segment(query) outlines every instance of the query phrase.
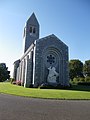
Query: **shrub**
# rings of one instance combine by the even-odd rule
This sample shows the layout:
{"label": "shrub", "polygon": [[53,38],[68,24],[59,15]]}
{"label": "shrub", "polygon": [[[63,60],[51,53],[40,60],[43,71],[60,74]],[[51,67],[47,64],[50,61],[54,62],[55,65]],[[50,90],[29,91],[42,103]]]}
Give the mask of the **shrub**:
{"label": "shrub", "polygon": [[79,82],[85,82],[85,78],[81,77],[79,78]]}
{"label": "shrub", "polygon": [[79,78],[74,78],[72,82],[73,84],[77,84],[79,82]]}
{"label": "shrub", "polygon": [[90,86],[90,82],[79,82],[78,85],[83,85]]}
{"label": "shrub", "polygon": [[75,77],[71,83],[76,84],[78,84],[80,82],[85,82],[85,78],[81,77],[77,77],[76,79]]}
{"label": "shrub", "polygon": [[86,77],[85,78],[85,82],[90,82],[90,77],[88,76]]}
{"label": "shrub", "polygon": [[90,85],[90,77],[86,76],[88,77],[83,78],[79,78],[79,82],[78,80],[77,83],[79,85]]}
{"label": "shrub", "polygon": [[21,81],[19,80],[20,81],[16,81],[16,85],[22,86],[21,85]]}
{"label": "shrub", "polygon": [[15,81],[15,79],[13,78],[10,79],[11,84],[13,84]]}

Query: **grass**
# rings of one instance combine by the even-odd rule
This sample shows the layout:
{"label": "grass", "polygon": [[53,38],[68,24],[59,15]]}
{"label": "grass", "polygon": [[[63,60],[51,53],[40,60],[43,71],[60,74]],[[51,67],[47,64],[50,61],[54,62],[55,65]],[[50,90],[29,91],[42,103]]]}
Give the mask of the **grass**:
{"label": "grass", "polygon": [[80,86],[82,87],[78,86],[74,86],[70,89],[69,90],[65,90],[59,89],[61,90],[49,89],[45,89],[25,88],[21,86],[11,85],[13,84],[2,82],[4,83],[0,83],[0,93],[9,94],[13,95],[26,97],[37,98],[41,98],[56,99],[65,99],[65,100],[69,99],[73,99],[78,100],[76,99],[81,100],[90,100],[90,86]]}

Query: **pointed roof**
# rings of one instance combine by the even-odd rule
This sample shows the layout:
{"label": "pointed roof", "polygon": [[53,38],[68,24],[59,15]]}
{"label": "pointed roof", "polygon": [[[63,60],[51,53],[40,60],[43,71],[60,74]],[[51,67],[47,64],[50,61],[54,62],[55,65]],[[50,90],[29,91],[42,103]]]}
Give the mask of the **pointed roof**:
{"label": "pointed roof", "polygon": [[35,25],[39,25],[39,24],[34,12],[33,12],[31,16],[29,18],[26,23],[29,24]]}
{"label": "pointed roof", "polygon": [[67,47],[68,47],[64,42],[59,39],[56,35],[53,34],[49,35],[45,37],[35,40],[39,42],[40,42],[49,38],[50,38],[53,40],[55,39],[52,39],[53,38],[57,39],[59,42],[61,44]]}

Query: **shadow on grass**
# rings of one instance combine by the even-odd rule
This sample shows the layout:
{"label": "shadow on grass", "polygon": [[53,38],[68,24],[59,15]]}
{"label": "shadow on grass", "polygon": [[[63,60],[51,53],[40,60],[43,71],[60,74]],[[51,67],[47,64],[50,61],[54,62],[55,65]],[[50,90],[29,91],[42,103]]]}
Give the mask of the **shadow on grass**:
{"label": "shadow on grass", "polygon": [[81,91],[85,91],[90,92],[90,85],[89,84],[85,85],[71,84],[70,82],[70,86],[63,86],[59,84],[58,85],[56,84],[57,85],[52,84],[44,83],[40,86],[38,87],[41,89],[51,89],[60,90],[60,89],[64,90],[68,90]]}
{"label": "shadow on grass", "polygon": [[67,90],[73,90],[82,91],[86,91],[90,92],[90,86],[80,85],[73,85]]}

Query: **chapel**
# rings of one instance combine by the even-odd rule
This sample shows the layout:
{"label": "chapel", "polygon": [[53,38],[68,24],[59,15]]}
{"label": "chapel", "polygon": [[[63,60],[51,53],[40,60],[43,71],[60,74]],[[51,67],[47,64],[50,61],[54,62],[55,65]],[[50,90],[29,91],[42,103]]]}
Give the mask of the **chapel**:
{"label": "chapel", "polygon": [[30,16],[30,17],[26,22],[24,29],[23,37],[24,41],[24,52],[22,57],[14,62],[14,67],[13,78],[17,81],[21,81],[21,85],[28,88],[32,86],[34,87],[38,87],[43,84],[45,83],[53,85],[57,85],[59,84],[64,86],[68,86],[69,84],[69,78],[68,61],[68,46],[63,42],[56,36],[53,34],[40,38],[39,37],[40,26],[38,21],[34,13]]}

